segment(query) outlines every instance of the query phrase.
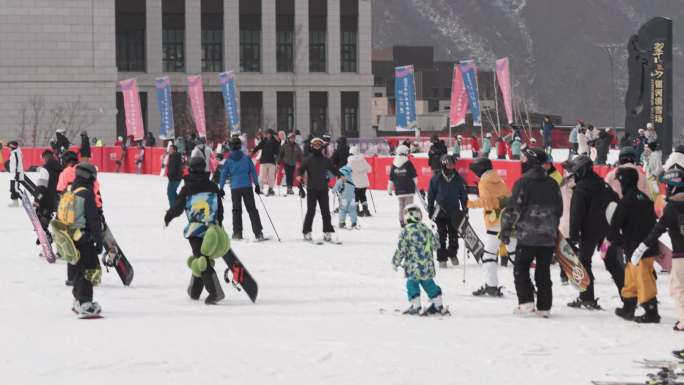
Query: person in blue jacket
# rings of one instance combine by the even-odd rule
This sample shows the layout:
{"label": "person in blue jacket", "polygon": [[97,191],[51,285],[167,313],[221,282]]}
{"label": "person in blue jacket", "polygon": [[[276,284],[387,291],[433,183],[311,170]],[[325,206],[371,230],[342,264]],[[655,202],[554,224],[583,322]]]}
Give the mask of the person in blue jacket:
{"label": "person in blue jacket", "polygon": [[219,186],[221,190],[221,196],[225,196],[224,189],[226,181],[230,180],[233,220],[233,235],[232,239],[237,240],[243,239],[242,212],[242,201],[244,200],[245,207],[248,212],[253,231],[257,240],[264,240],[259,213],[256,207],[254,196],[251,189],[252,184],[254,184],[254,193],[261,194],[261,192],[255,167],[252,161],[242,150],[242,142],[239,137],[235,136],[230,140],[230,153],[227,160],[224,164],[219,181]]}
{"label": "person in blue jacket", "polygon": [[428,214],[436,223],[438,231],[440,247],[437,252],[437,258],[440,268],[446,268],[448,258],[454,266],[460,264],[457,257],[458,247],[457,229],[464,215],[467,215],[467,203],[468,197],[464,180],[455,169],[456,161],[451,155],[443,155],[441,159],[441,171],[433,176],[430,182],[428,194]]}

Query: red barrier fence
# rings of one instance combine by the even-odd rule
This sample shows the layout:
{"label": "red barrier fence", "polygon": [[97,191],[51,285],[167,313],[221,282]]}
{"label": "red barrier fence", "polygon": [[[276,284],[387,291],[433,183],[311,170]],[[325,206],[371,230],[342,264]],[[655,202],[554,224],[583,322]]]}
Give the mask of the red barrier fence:
{"label": "red barrier fence", "polygon": [[[138,148],[128,148],[126,154],[122,159],[122,149],[118,147],[94,147],[90,150],[92,154],[91,162],[96,165],[101,172],[115,172],[117,168],[117,162],[121,160],[122,165],[120,169],[121,173],[134,173],[136,169],[136,160],[138,156]],[[369,178],[371,189],[386,189],[393,158],[388,156],[366,157],[372,168]],[[503,160],[492,160],[494,167],[510,189],[521,175],[521,166],[519,161]],[[144,162],[142,169],[142,174],[159,175],[165,150],[161,147],[146,147],[145,151]],[[417,171],[419,188],[427,190],[432,176],[432,171],[429,166],[427,157],[416,157],[410,157]],[[23,163],[25,169],[42,165],[41,155],[45,147],[30,148],[22,147]],[[469,186],[477,185],[477,178],[468,168],[473,159],[461,159],[457,161],[457,170]],[[595,171],[603,178],[611,169],[606,166],[594,166]],[[9,152],[6,147],[2,151],[4,160],[8,160]],[[560,164],[555,165],[562,172]],[[77,152],[78,148],[72,148]]]}

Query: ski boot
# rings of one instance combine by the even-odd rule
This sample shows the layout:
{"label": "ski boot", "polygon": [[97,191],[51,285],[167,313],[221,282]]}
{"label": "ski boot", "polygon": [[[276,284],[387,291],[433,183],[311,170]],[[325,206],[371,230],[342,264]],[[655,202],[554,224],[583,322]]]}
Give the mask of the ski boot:
{"label": "ski boot", "polygon": [[272,187],[271,186],[268,190],[266,197],[267,196],[274,196],[275,194],[275,193]]}
{"label": "ski boot", "polygon": [[547,319],[550,318],[550,311],[546,310],[537,310],[536,313],[539,317]]}
{"label": "ski boot", "polygon": [[420,316],[442,315],[450,315],[449,309],[442,305],[442,299],[441,295],[431,299],[431,303],[429,307],[421,311]]}
{"label": "ski boot", "polygon": [[66,281],[65,279],[65,285],[68,286],[72,286],[74,285],[74,281],[72,280],[67,279]]}
{"label": "ski boot", "polygon": [[96,318],[100,318],[101,309],[100,305],[96,302],[84,302],[79,305],[78,310],[78,318],[83,319]]}
{"label": "ski boot", "polygon": [[338,228],[340,229],[344,229],[346,228],[346,224],[344,223],[339,223]]}
{"label": "ski boot", "polygon": [[332,233],[328,232],[327,231],[324,235],[323,240],[326,242],[332,242]]}
{"label": "ski boot", "polygon": [[369,212],[368,204],[364,202],[362,211],[364,215],[362,216],[366,217],[370,217],[372,216],[370,210]]}
{"label": "ski boot", "polygon": [[255,240],[258,242],[264,241],[266,240],[262,232],[258,232],[260,233],[255,234]]}
{"label": "ski boot", "polygon": [[439,268],[446,269],[447,267],[447,262],[445,261],[440,261],[438,262]]}
{"label": "ski boot", "polygon": [[350,228],[350,229],[355,230],[360,230],[360,226],[356,223],[352,223],[351,227]]}
{"label": "ski boot", "polygon": [[536,314],[536,310],[535,305],[532,301],[527,303],[519,304],[513,311],[514,315],[523,316],[523,317],[528,316],[534,315]]}
{"label": "ski boot", "polygon": [[287,190],[287,195],[294,195],[294,192],[292,187],[288,187]]}
{"label": "ski boot", "polygon": [[634,317],[634,321],[637,323],[659,323],[661,318],[658,313],[658,307],[657,300],[658,299],[654,298],[649,301],[641,305],[645,311],[644,315]]}
{"label": "ski boot", "polygon": [[637,303],[637,298],[624,298],[623,308],[616,308],[615,313],[618,317],[622,318],[628,321],[633,321]]}
{"label": "ski boot", "polygon": [[312,242],[313,240],[312,235],[309,231],[309,233],[304,233],[303,236],[304,241]]}
{"label": "ski boot", "polygon": [[201,278],[206,288],[210,295],[205,299],[205,304],[210,305],[215,305],[225,298],[225,295],[221,287],[220,283],[216,274],[213,269],[206,269],[203,273]]}
{"label": "ski boot", "polygon": [[509,257],[507,256],[501,256],[500,261],[500,265],[503,267],[507,267],[509,263]]}
{"label": "ski boot", "polygon": [[204,287],[204,284],[201,278],[193,276],[191,276],[191,279],[188,287],[187,292],[189,296],[192,300],[199,300],[200,297]]}
{"label": "ski boot", "polygon": [[682,361],[684,361],[684,350],[676,350],[672,352],[674,357],[679,360]]}
{"label": "ski boot", "polygon": [[677,321],[673,327],[673,330],[676,331],[680,332],[684,332],[684,325]]}
{"label": "ski boot", "polygon": [[459,260],[457,256],[455,254],[454,256],[450,256],[449,259],[453,266],[458,266],[459,264]]}
{"label": "ski boot", "polygon": [[411,306],[409,308],[402,312],[402,314],[407,315],[420,315],[421,311],[420,297],[419,296],[409,301],[411,302]]}
{"label": "ski boot", "polygon": [[243,240],[243,236],[241,232],[234,232],[232,238],[232,240],[238,241]]}
{"label": "ski boot", "polygon": [[580,309],[580,308],[588,310],[603,310],[598,303],[598,299],[590,300],[583,300],[578,297],[577,299],[567,304],[568,307],[576,308]]}
{"label": "ski boot", "polygon": [[504,295],[503,294],[500,287],[492,286],[485,284],[477,290],[472,292],[473,297],[474,296],[484,296],[497,297],[501,297]]}

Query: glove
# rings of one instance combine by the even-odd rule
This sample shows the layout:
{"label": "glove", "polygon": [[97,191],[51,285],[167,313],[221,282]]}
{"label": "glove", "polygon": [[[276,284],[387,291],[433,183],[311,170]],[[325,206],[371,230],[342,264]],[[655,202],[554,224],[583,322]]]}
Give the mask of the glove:
{"label": "glove", "polygon": [[307,198],[306,197],[306,193],[301,185],[299,187],[299,195],[301,199]]}
{"label": "glove", "polygon": [[648,246],[643,243],[640,243],[638,247],[636,248],[631,257],[631,261],[632,265],[637,266],[644,254],[647,250]]}
{"label": "glove", "polygon": [[100,255],[103,251],[103,246],[101,241],[94,241],[93,243],[93,247],[97,255]]}
{"label": "glove", "polygon": [[168,226],[172,219],[169,215],[168,213],[167,213],[164,218],[164,222],[166,227],[168,227]]}
{"label": "glove", "polygon": [[259,185],[255,185],[254,192],[258,195],[262,194],[261,193],[260,187]]}
{"label": "glove", "polygon": [[219,198],[222,199],[225,197],[225,191],[222,189],[221,189],[218,194]]}

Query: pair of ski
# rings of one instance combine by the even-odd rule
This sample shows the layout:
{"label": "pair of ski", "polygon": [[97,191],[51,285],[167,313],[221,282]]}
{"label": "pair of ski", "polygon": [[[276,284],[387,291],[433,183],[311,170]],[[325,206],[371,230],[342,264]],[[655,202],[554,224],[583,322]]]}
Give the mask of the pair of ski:
{"label": "pair of ski", "polygon": [[[393,314],[398,316],[400,315],[405,316],[424,317],[433,318],[438,317],[451,316],[450,310],[449,310],[448,306],[444,306],[441,312],[433,313],[428,313],[424,311],[420,311],[415,313],[407,313],[399,309],[394,309]],[[385,314],[386,310],[383,308],[379,309],[380,314]]]}
{"label": "pair of ski", "polygon": [[305,244],[306,243],[309,243],[315,245],[323,245],[327,243],[330,244],[336,245],[340,245],[344,244],[340,241],[337,241],[332,239],[328,241],[328,240],[323,239],[319,240],[313,240],[304,239]]}
{"label": "pair of ski", "polygon": [[656,369],[661,369],[658,373],[654,374],[652,373],[648,375],[648,379],[645,381],[621,380],[592,381],[592,384],[597,385],[641,385],[645,384],[654,385],[684,385],[684,381],[677,381],[678,378],[682,376],[683,373],[676,371],[684,366],[684,362],[680,361],[658,360],[651,360],[645,359],[640,361],[634,361],[638,364],[645,368]]}

